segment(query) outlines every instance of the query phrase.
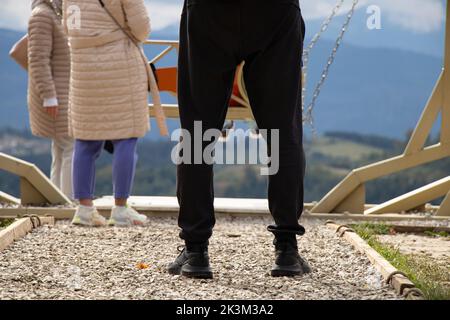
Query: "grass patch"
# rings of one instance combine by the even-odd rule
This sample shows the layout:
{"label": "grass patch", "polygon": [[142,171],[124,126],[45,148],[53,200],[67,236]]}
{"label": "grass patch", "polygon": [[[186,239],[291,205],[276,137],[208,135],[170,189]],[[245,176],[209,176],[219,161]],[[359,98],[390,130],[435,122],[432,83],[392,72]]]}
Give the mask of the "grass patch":
{"label": "grass patch", "polygon": [[450,233],[444,231],[440,232],[426,231],[423,233],[428,236],[435,237],[437,238],[442,237],[447,238],[445,237],[450,237]]}
{"label": "grass patch", "polygon": [[352,227],[357,233],[362,238],[396,268],[405,273],[412,282],[423,292],[426,299],[431,300],[450,300],[450,266],[441,266],[427,256],[414,254],[404,254],[400,252],[398,248],[381,243],[375,236],[389,234],[390,230],[389,226],[382,224],[363,223],[352,225]]}
{"label": "grass patch", "polygon": [[371,146],[365,144],[337,138],[325,137],[320,137],[315,139],[311,145],[311,151],[325,155],[331,157],[345,158],[353,161],[357,161],[365,157],[372,155],[380,155],[383,153],[383,149]]}
{"label": "grass patch", "polygon": [[370,238],[375,235],[385,235],[390,234],[391,230],[391,229],[388,225],[380,223],[369,223],[365,222],[367,223],[356,224],[352,225],[352,229],[353,227],[361,237],[366,240]]}
{"label": "grass patch", "polygon": [[13,223],[15,219],[0,219],[0,228],[2,228],[6,227],[12,223]]}

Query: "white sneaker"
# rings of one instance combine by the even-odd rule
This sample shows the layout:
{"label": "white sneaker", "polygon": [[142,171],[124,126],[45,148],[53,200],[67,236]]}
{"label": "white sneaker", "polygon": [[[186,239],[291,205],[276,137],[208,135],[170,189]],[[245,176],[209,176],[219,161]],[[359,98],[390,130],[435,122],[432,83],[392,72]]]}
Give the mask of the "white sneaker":
{"label": "white sneaker", "polygon": [[114,206],[112,210],[111,216],[107,224],[111,226],[128,227],[138,225],[143,225],[147,224],[148,220],[146,216],[142,214],[140,214],[134,209],[127,206]]}
{"label": "white sneaker", "polygon": [[91,207],[80,205],[77,209],[75,214],[72,220],[72,224],[75,225],[98,227],[105,226],[106,224],[106,219],[98,213],[97,209],[95,207]]}

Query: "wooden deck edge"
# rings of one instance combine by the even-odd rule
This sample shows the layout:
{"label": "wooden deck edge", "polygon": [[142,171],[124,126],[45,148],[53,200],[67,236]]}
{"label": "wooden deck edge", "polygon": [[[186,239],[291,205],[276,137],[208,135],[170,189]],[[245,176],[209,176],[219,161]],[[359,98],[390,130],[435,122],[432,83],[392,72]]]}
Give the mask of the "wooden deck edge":
{"label": "wooden deck edge", "polygon": [[14,222],[10,225],[4,229],[0,231],[0,251],[5,249],[15,241],[21,238],[31,231],[36,227],[38,227],[41,225],[54,225],[55,221],[54,217],[47,216],[45,217],[39,217],[39,219],[31,217],[22,218]]}
{"label": "wooden deck edge", "polygon": [[415,286],[414,283],[402,274],[398,273],[400,271],[382,256],[350,228],[344,225],[339,225],[333,222],[327,221],[326,226],[337,233],[348,242],[353,245],[354,248],[367,256],[372,265],[380,272],[384,280],[391,285],[398,295],[404,296],[408,299],[423,299],[423,296]]}
{"label": "wooden deck edge", "polygon": [[[338,214],[304,213],[301,219],[329,220],[342,221],[358,221],[395,222],[399,222],[407,220],[418,221],[434,222],[442,225],[443,222],[447,222],[450,228],[450,217],[438,216],[426,216],[407,214],[390,214],[376,215],[350,214]],[[54,216],[56,220],[63,220],[72,219],[76,209],[75,207],[66,207],[62,208],[56,207],[19,207],[17,208],[0,208],[0,218],[14,218],[29,215],[34,215],[43,216],[50,215]],[[217,208],[216,211],[217,216],[227,216],[239,218],[242,217],[267,217],[271,215],[268,211],[260,210],[242,210]],[[178,208],[174,207],[147,207],[133,206],[139,212],[150,217],[178,217]],[[110,215],[110,209],[106,207],[99,207],[98,210],[101,214],[107,217]]]}

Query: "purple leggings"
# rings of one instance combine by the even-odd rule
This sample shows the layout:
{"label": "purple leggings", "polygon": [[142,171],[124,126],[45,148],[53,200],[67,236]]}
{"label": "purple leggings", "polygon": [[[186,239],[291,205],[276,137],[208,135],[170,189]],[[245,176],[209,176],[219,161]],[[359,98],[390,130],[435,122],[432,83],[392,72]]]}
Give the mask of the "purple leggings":
{"label": "purple leggings", "polygon": [[[95,177],[95,160],[99,157],[104,146],[105,141],[99,141],[75,140],[73,163],[73,190],[75,199],[94,199]],[[129,138],[131,139],[113,140],[114,150],[112,171],[113,175],[113,183],[114,197],[117,199],[124,199],[130,196],[134,178],[137,159],[136,147],[137,143],[137,138]]]}

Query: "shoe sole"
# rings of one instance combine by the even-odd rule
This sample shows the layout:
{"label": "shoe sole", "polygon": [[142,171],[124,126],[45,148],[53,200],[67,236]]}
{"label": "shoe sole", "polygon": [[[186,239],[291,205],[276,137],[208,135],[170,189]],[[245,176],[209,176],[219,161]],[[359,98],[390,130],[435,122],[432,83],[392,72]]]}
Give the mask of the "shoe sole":
{"label": "shoe sole", "polygon": [[110,227],[111,227],[128,228],[132,226],[130,223],[126,222],[122,223],[115,221],[108,221],[107,225]]}
{"label": "shoe sole", "polygon": [[99,228],[106,227],[106,225],[97,225],[91,224],[75,223],[71,223],[71,225],[76,227],[93,228]]}
{"label": "shoe sole", "polygon": [[303,272],[296,271],[280,270],[272,270],[271,272],[271,276],[274,277],[294,277],[303,275]]}
{"label": "shoe sole", "polygon": [[84,220],[77,218],[79,219],[73,220],[71,221],[71,225],[79,227],[93,227],[95,228],[104,227],[106,226],[106,222],[105,224],[95,224],[91,222],[82,221]]}
{"label": "shoe sole", "polygon": [[112,227],[116,226],[117,227],[121,227],[126,228],[136,226],[140,226],[144,227],[147,226],[148,222],[148,219],[146,222],[142,222],[137,220],[131,221],[127,220],[126,222],[113,219],[109,219],[107,223],[107,225]]}
{"label": "shoe sole", "polygon": [[283,266],[275,265],[271,271],[271,276],[274,277],[290,277],[301,276],[306,274],[310,272],[311,271],[299,270],[298,266]]}
{"label": "shoe sole", "polygon": [[183,270],[183,268],[169,269],[168,268],[168,273],[172,275],[181,275],[188,278],[207,279],[212,279],[213,277],[213,273],[210,268],[198,267],[189,266],[189,270]]}
{"label": "shoe sole", "polygon": [[181,273],[181,268],[175,268],[177,269],[172,268],[168,268],[167,270],[170,275],[180,275]]}
{"label": "shoe sole", "polygon": [[187,277],[187,278],[204,279],[213,279],[213,273],[210,271],[189,271],[189,272],[182,270],[181,273],[181,275]]}

